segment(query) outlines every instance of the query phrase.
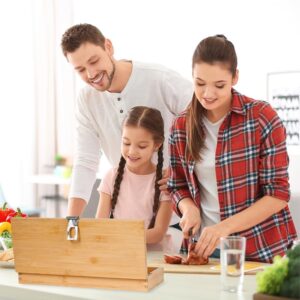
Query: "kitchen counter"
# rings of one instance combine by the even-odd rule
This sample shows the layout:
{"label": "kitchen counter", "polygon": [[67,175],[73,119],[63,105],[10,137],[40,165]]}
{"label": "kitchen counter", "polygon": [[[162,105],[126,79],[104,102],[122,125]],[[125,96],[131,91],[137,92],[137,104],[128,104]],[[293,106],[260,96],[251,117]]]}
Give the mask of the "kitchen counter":
{"label": "kitchen counter", "polygon": [[[229,300],[251,300],[256,288],[255,275],[245,275],[243,293],[241,294],[236,294],[220,291],[220,275],[210,274],[186,274],[164,273],[164,282],[153,289],[149,292],[137,292],[101,289],[66,287],[56,286],[36,285],[18,284],[18,275],[13,268],[5,268],[0,266],[0,299],[6,300],[15,299],[45,300],[50,299],[56,300],[81,299],[95,300],[104,299],[108,300],[112,299],[126,299],[130,300],[139,299],[156,299],[173,300],[180,299]],[[151,252],[149,255],[151,260]]]}

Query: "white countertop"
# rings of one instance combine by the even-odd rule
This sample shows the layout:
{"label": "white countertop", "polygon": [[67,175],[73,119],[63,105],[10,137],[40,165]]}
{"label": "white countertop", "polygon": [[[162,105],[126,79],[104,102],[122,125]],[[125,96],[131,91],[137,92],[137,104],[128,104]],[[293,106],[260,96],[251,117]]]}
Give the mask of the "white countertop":
{"label": "white countertop", "polygon": [[139,299],[149,299],[153,300],[157,299],[170,300],[182,299],[225,300],[251,300],[256,289],[255,275],[245,275],[243,293],[241,294],[236,294],[220,291],[220,275],[206,274],[186,274],[164,273],[164,282],[153,289],[149,292],[141,292],[123,291],[103,289],[66,287],[56,286],[36,285],[18,284],[18,275],[13,268],[5,268],[0,266],[0,299],[28,299],[32,300],[51,299],[55,300],[66,299],[79,299],[98,300],[103,299],[107,300],[114,299],[126,299],[130,300]]}

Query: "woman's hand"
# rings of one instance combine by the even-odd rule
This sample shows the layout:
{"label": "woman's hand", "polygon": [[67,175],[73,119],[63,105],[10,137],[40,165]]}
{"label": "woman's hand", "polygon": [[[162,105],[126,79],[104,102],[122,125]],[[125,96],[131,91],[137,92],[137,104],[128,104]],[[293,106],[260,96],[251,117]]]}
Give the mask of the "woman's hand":
{"label": "woman's hand", "polygon": [[192,233],[193,235],[199,230],[201,222],[200,214],[200,210],[196,206],[193,201],[189,198],[186,198],[181,200],[179,204],[179,208],[182,214],[182,218],[180,220],[179,224],[182,229],[183,235],[185,239],[189,238],[191,230],[192,228]]}
{"label": "woman's hand", "polygon": [[229,234],[226,230],[226,226],[225,226],[220,223],[218,223],[218,224],[206,227],[203,229],[199,239],[195,248],[195,252],[196,252],[198,256],[202,257],[207,258],[212,254],[219,243],[220,241],[220,237],[225,237],[229,235]]}

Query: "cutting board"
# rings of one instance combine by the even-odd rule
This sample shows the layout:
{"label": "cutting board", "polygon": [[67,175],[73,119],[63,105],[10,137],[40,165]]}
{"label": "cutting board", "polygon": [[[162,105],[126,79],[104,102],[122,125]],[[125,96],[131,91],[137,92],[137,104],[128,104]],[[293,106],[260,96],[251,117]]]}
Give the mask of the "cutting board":
{"label": "cutting board", "polygon": [[[155,267],[162,267],[165,273],[189,273],[194,274],[192,273],[205,274],[220,274],[220,263],[219,259],[210,259],[208,264],[204,265],[186,265],[172,264],[168,264],[164,262],[163,254],[161,251],[156,253],[152,253],[148,260],[148,266]],[[246,261],[245,264],[245,274],[255,274],[270,264],[255,262]]]}

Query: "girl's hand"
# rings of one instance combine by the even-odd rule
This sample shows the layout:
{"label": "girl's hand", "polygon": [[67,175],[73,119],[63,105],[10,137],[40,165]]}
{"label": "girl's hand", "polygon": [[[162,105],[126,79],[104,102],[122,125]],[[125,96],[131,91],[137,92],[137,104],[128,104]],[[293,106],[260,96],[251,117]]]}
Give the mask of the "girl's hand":
{"label": "girl's hand", "polygon": [[200,214],[200,210],[192,203],[188,203],[190,204],[184,208],[186,209],[180,209],[182,213],[183,214],[181,219],[180,220],[179,224],[182,229],[183,234],[184,238],[188,239],[190,236],[191,229],[192,229],[192,233],[193,235],[199,230],[201,222]]}
{"label": "girl's hand", "polygon": [[224,225],[223,227],[221,223],[218,223],[218,224],[206,227],[203,229],[199,239],[195,247],[195,252],[196,252],[198,256],[202,257],[207,258],[212,254],[219,243],[220,239],[220,237],[225,237],[229,235],[226,231],[226,227]]}

